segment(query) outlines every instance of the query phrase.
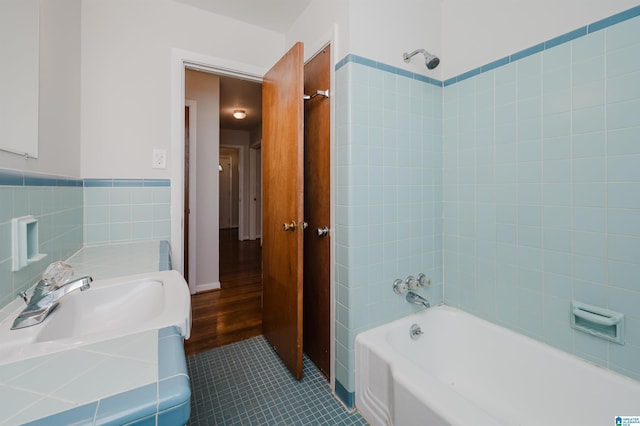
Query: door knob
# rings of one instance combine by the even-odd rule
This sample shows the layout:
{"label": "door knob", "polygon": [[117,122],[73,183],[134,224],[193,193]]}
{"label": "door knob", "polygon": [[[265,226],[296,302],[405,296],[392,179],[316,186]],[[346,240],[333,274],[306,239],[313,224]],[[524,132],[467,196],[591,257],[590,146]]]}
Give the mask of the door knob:
{"label": "door knob", "polygon": [[283,223],[283,230],[286,231],[295,231],[297,225],[295,221],[293,220],[289,223]]}
{"label": "door knob", "polygon": [[325,226],[322,228],[317,228],[316,232],[317,234],[317,236],[322,237],[328,235],[329,229]]}

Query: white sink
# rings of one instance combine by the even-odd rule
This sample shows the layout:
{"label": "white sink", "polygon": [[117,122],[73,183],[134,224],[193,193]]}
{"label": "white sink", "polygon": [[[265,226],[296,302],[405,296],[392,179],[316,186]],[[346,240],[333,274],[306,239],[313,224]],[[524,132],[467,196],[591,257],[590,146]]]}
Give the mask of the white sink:
{"label": "white sink", "polygon": [[185,339],[190,338],[191,314],[190,295],[187,283],[177,271],[163,271],[94,281],[87,291],[75,291],[63,297],[58,306],[42,323],[22,329],[11,330],[11,324],[24,307],[24,304],[0,324],[0,365],[38,356],[70,349],[74,347],[132,334],[151,329],[156,329],[176,325]]}

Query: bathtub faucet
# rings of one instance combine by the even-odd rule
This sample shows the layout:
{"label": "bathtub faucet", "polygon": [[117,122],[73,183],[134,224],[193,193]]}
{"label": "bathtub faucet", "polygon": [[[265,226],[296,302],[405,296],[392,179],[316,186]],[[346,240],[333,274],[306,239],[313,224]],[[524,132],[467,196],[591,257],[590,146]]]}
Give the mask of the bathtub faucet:
{"label": "bathtub faucet", "polygon": [[406,295],[406,301],[410,303],[424,306],[425,308],[429,308],[430,304],[428,300],[416,293],[412,291],[408,291]]}

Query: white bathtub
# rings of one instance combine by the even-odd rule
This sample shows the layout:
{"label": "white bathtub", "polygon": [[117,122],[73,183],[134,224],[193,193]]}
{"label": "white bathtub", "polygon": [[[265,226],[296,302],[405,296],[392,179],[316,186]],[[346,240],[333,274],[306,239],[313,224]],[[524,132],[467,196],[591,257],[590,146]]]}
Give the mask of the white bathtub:
{"label": "white bathtub", "polygon": [[[438,306],[359,334],[356,339],[356,407],[372,425],[605,425],[615,425],[615,416],[640,416],[640,382],[588,363],[574,356],[451,307]],[[409,328],[416,322],[424,333],[415,341],[410,338]]]}

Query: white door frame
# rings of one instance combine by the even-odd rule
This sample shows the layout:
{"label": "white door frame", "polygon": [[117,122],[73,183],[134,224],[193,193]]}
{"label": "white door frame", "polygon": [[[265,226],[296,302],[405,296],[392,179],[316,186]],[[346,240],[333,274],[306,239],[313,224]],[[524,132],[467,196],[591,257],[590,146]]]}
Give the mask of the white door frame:
{"label": "white door frame", "polygon": [[[189,234],[188,238],[189,250],[188,268],[189,272],[189,286],[191,295],[197,293],[197,259],[195,255],[197,246],[197,201],[196,192],[197,184],[196,180],[197,176],[196,162],[197,154],[197,102],[194,100],[185,100],[185,106],[189,108],[189,183]],[[183,258],[184,250],[180,257]],[[181,158],[184,160],[184,153]]]}
{"label": "white door frame", "polygon": [[187,68],[215,74],[241,78],[253,81],[262,82],[262,76],[267,72],[266,68],[256,66],[209,56],[189,51],[174,48],[171,52],[171,148],[170,159],[176,159],[170,163],[171,171],[171,234],[172,268],[182,273],[184,269],[183,265],[184,245],[184,220],[183,216],[184,200],[184,118],[185,96],[185,69]]}
{"label": "white door frame", "polygon": [[[184,144],[185,68],[234,77],[238,77],[261,83],[268,69],[248,64],[205,55],[199,53],[173,48],[171,62],[171,157],[179,160],[172,166],[171,201],[171,246],[174,269],[183,272],[183,228]],[[332,238],[330,258],[331,277],[330,290],[330,387],[335,390],[335,337],[335,309],[336,291],[335,287],[336,277],[335,263],[336,249],[336,239],[334,234]],[[335,230],[336,180],[337,167],[335,143],[335,97],[331,96],[331,136],[330,146],[331,170],[330,174],[331,202],[331,211],[330,228]],[[314,54],[330,42],[332,48],[331,87],[335,89],[335,69],[332,65],[338,63],[337,25],[332,25],[323,37],[308,45],[306,50]]]}

